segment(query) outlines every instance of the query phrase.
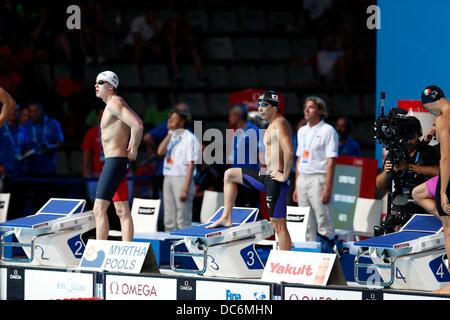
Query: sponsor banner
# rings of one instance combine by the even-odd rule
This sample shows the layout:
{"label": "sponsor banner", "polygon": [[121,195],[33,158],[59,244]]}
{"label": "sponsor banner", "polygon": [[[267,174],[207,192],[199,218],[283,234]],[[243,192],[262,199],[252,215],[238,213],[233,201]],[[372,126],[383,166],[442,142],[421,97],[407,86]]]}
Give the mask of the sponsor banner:
{"label": "sponsor banner", "polygon": [[6,300],[24,300],[24,293],[25,273],[25,269],[21,268],[8,267],[6,274],[7,279]]}
{"label": "sponsor banner", "polygon": [[195,300],[196,298],[196,281],[195,279],[183,278],[177,278],[177,300]]}
{"label": "sponsor banner", "polygon": [[177,300],[177,279],[170,278],[148,277],[141,276],[111,275],[106,274],[105,279],[105,300]]}
{"label": "sponsor banner", "polygon": [[24,296],[25,300],[39,300],[62,299],[87,298],[94,298],[94,273],[89,273],[69,272],[25,269],[25,292]]}
{"label": "sponsor banner", "polygon": [[261,279],[266,282],[273,282],[278,283],[282,282],[307,284],[314,285],[326,285],[332,269],[336,256],[335,254],[328,254],[309,252],[288,251],[280,250],[271,250]]}
{"label": "sponsor banner", "polygon": [[141,242],[114,241],[102,240],[94,240],[90,239],[87,244],[79,265],[80,269],[85,270],[102,271],[104,270],[116,272],[130,273],[135,274],[140,273],[146,256],[149,249],[149,243]]}
{"label": "sponsor banner", "polygon": [[284,300],[362,300],[362,292],[356,291],[341,290],[323,289],[306,288],[290,287],[286,286],[284,289]]}
{"label": "sponsor banner", "polygon": [[7,273],[7,269],[5,268],[0,268],[0,300],[5,300],[8,298],[6,297],[7,291],[7,279],[6,275]]}
{"label": "sponsor banner", "polygon": [[443,297],[436,296],[416,295],[398,294],[388,293],[384,293],[383,296],[383,300],[450,300],[450,297],[449,297],[441,296]]}
{"label": "sponsor banner", "polygon": [[270,295],[271,289],[270,285],[259,284],[255,283],[245,283],[227,282],[209,281],[197,280],[196,285],[196,300],[270,300]]}
{"label": "sponsor banner", "polygon": [[336,229],[349,230],[353,230],[353,224],[356,201],[360,192],[360,188],[362,171],[362,167],[352,165],[336,164],[336,167],[333,182],[333,195],[329,205],[332,210],[333,224]]}

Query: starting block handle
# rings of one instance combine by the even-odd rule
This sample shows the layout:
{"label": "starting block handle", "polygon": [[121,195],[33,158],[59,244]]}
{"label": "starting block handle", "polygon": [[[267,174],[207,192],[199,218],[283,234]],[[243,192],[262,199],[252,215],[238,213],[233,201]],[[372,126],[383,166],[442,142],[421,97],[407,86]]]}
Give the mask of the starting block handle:
{"label": "starting block handle", "polygon": [[359,280],[359,269],[361,268],[366,269],[376,267],[380,269],[390,269],[390,277],[389,281],[381,281],[375,284],[380,286],[387,287],[391,286],[394,281],[395,277],[395,258],[388,263],[384,264],[376,264],[360,263],[358,259],[362,256],[369,257],[371,256],[366,254],[368,254],[369,250],[368,250],[358,253],[355,258],[354,265],[354,274],[355,282],[361,285],[369,285],[368,281]]}
{"label": "starting block handle", "polygon": [[[184,239],[175,242],[171,245],[170,256],[170,262],[171,268],[173,271],[180,272],[196,274],[202,274],[206,271],[207,267],[207,248],[201,253],[179,252],[175,251],[177,246],[185,243]],[[179,268],[175,267],[175,258],[176,256],[183,257],[199,257],[203,258],[203,266],[200,270]]]}
{"label": "starting block handle", "polygon": [[[4,242],[6,237],[14,235],[15,233],[12,229],[11,231],[5,232],[0,238],[0,259],[3,261],[8,262],[27,263],[31,263],[34,259],[34,242],[36,238],[36,236],[35,236],[31,239],[30,243],[8,242]],[[4,252],[4,248],[7,247],[11,247],[30,248],[31,252],[30,253],[30,257],[28,258],[13,258],[15,257],[9,258],[5,257]]]}
{"label": "starting block handle", "polygon": [[395,279],[395,266],[396,260],[404,257],[413,256],[434,251],[445,248],[445,246],[439,246],[441,247],[431,248],[418,252],[409,253],[397,256],[389,259],[390,263],[382,264],[373,264],[359,263],[359,258],[362,256],[369,257],[371,256],[366,254],[370,251],[368,250],[357,254],[354,261],[354,274],[355,280],[358,284],[367,285],[367,281],[363,281],[359,280],[359,268],[377,267],[381,269],[390,269],[390,277],[389,281],[382,281],[379,283],[381,286],[388,287],[392,285]]}

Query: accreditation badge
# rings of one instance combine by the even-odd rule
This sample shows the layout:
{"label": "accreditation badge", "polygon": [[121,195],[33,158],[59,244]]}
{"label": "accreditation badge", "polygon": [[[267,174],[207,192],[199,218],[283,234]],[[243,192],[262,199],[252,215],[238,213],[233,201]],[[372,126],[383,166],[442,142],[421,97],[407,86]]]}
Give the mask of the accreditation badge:
{"label": "accreditation badge", "polygon": [[310,151],[305,149],[304,151],[303,149],[302,159],[302,163],[307,164],[305,163],[309,163],[310,159]]}

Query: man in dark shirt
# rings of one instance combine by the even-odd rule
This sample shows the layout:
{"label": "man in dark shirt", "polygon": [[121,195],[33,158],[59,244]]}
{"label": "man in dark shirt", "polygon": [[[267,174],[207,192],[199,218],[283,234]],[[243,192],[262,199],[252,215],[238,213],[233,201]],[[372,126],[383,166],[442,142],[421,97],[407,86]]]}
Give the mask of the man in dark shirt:
{"label": "man in dark shirt", "polygon": [[338,154],[348,156],[361,157],[361,152],[359,143],[354,139],[350,136],[351,130],[352,132],[353,126],[352,122],[348,117],[342,116],[337,119],[335,128],[339,136],[339,143]]}
{"label": "man in dark shirt", "polygon": [[[424,209],[412,202],[412,189],[416,186],[439,174],[439,163],[440,155],[438,150],[421,141],[422,131],[419,119],[414,118],[416,131],[411,132],[410,138],[399,151],[393,152],[389,152],[383,167],[383,171],[376,177],[376,184],[377,188],[384,189],[388,188],[388,173],[393,170],[393,180],[394,184],[392,213],[406,213],[410,214],[417,213],[427,213]],[[409,217],[405,215],[405,220]]]}

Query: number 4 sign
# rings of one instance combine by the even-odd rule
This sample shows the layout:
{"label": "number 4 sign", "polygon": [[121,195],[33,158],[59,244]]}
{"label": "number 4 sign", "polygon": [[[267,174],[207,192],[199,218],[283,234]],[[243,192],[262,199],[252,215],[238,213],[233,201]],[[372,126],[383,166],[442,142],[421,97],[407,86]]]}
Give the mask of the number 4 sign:
{"label": "number 4 sign", "polygon": [[438,257],[431,261],[430,260],[429,266],[432,271],[438,282],[449,282],[450,280],[450,274],[444,260],[444,255]]}

